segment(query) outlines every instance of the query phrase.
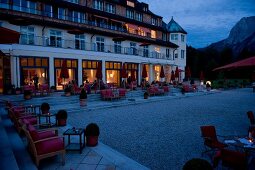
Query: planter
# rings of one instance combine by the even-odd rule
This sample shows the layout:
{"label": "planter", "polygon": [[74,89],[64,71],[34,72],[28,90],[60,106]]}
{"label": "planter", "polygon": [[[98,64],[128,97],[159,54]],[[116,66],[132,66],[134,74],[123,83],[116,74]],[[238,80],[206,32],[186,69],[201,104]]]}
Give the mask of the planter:
{"label": "planter", "polygon": [[69,97],[70,95],[71,97],[71,92],[65,92],[65,96]]}
{"label": "planter", "polygon": [[17,96],[18,95],[21,94],[21,91],[16,91]]}
{"label": "planter", "polygon": [[87,106],[87,99],[80,99],[80,106],[83,106],[81,107],[86,106]]}
{"label": "planter", "polygon": [[31,95],[24,95],[24,99],[27,100],[31,99]]}
{"label": "planter", "polygon": [[98,137],[100,133],[100,131],[98,125],[94,123],[90,123],[90,124],[86,126],[85,132],[86,140],[86,144],[87,146],[91,146],[92,147],[97,145],[98,143]]}
{"label": "planter", "polygon": [[148,95],[144,95],[144,99],[148,99]]}
{"label": "planter", "polygon": [[86,145],[92,147],[96,146],[98,143],[98,136],[86,136]]}
{"label": "planter", "polygon": [[66,126],[66,122],[68,122],[66,120],[68,119],[58,119],[57,122],[57,126]]}

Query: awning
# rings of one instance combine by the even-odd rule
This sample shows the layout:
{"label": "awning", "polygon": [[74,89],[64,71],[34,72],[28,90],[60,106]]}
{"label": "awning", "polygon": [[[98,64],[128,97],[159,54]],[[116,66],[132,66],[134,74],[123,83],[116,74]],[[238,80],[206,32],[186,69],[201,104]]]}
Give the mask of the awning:
{"label": "awning", "polygon": [[111,40],[116,41],[125,41],[125,38],[123,37],[115,37]]}
{"label": "awning", "polygon": [[12,30],[11,29],[3,28],[5,27],[0,27],[0,44],[8,44],[19,43],[19,41],[20,33]]}
{"label": "awning", "polygon": [[85,32],[83,30],[77,29],[71,29],[67,31],[69,34],[83,34]]}
{"label": "awning", "polygon": [[225,65],[226,66],[223,66],[213,69],[213,71],[228,69],[233,69],[243,67],[250,67],[255,66],[255,56],[253,57],[252,57],[245,59],[229,64]]}
{"label": "awning", "polygon": [[152,44],[147,42],[143,42],[138,46],[145,46],[150,45]]}

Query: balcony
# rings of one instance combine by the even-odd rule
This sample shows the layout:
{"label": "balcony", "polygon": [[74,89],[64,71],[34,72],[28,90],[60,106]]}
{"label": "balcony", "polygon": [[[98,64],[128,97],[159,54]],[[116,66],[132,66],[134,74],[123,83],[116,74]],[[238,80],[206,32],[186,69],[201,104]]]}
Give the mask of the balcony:
{"label": "balcony", "polygon": [[131,47],[127,47],[112,45],[108,45],[102,42],[92,43],[85,42],[84,40],[71,40],[63,39],[60,37],[53,36],[49,37],[33,36],[29,35],[29,36],[21,34],[20,39],[20,44],[27,45],[31,45],[47,47],[52,47],[70,49],[74,49],[88,51],[100,52],[109,53],[121,54],[139,56],[149,58],[151,58],[169,60],[173,60],[172,56],[167,57],[165,53],[161,53],[154,51],[150,51],[146,49],[140,47],[138,48]]}
{"label": "balcony", "polygon": [[15,24],[20,25],[24,24],[28,25],[33,24],[44,25],[51,26],[62,29],[68,29],[72,28],[72,29],[76,28],[89,33],[97,34],[101,34],[106,36],[110,36],[115,37],[113,36],[123,37],[131,40],[140,42],[145,41],[155,44],[164,46],[172,48],[176,48],[179,47],[175,44],[161,40],[151,38],[149,34],[144,35],[140,35],[136,32],[131,33],[127,31],[127,29],[122,26],[117,24],[105,23],[88,20],[87,21],[85,16],[88,13],[83,13],[79,12],[79,17],[73,17],[76,15],[69,16],[65,15],[61,15],[58,13],[51,12],[50,10],[46,11],[38,10],[34,8],[30,8],[6,4],[4,3],[0,3],[0,19],[9,20],[11,23],[20,22]]}

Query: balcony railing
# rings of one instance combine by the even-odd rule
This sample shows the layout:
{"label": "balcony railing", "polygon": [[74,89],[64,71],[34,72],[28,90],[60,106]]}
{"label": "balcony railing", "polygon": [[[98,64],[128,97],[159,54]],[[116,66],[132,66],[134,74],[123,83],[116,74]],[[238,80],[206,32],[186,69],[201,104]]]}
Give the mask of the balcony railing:
{"label": "balcony railing", "polygon": [[[99,22],[88,20],[85,19],[85,13],[80,13],[79,11],[79,16],[81,17],[76,17],[68,15],[61,15],[58,13],[54,13],[50,11],[46,11],[40,10],[33,8],[29,8],[24,6],[12,5],[5,3],[0,3],[0,8],[8,9],[14,11],[21,11],[21,12],[33,14],[42,16],[56,19],[64,21],[70,21],[75,23],[84,24],[90,26],[97,27],[105,29],[117,31],[123,33],[127,33],[135,35],[141,37],[151,38],[151,37],[150,33],[145,34],[143,35],[138,33],[138,31],[130,32],[125,28],[121,27],[123,26],[114,25],[108,24],[110,23]],[[78,13],[77,11],[73,11],[73,12],[77,12]]]}
{"label": "balcony railing", "polygon": [[170,54],[168,57],[165,53],[161,53],[154,51],[150,51],[146,49],[143,48],[125,47],[113,45],[107,45],[101,42],[93,43],[89,43],[84,40],[71,40],[63,39],[60,37],[53,36],[49,37],[34,36],[21,34],[20,39],[20,44],[31,45],[41,46],[48,47],[53,47],[69,49],[75,49],[87,51],[103,52],[108,53],[124,54],[129,55],[133,55],[145,57],[150,58],[163,59],[167,60],[171,60],[173,59]]}

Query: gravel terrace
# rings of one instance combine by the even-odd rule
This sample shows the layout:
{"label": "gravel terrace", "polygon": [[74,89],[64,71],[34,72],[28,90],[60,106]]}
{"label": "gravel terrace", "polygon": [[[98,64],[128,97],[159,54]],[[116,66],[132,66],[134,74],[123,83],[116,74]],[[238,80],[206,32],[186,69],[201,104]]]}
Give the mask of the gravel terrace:
{"label": "gravel terrace", "polygon": [[100,130],[100,141],[144,165],[152,169],[181,169],[185,162],[190,159],[196,157],[201,157],[201,152],[204,148],[200,132],[200,125],[215,125],[217,134],[224,135],[242,135],[247,133],[249,123],[246,113],[249,110],[255,111],[255,95],[251,89],[245,88],[225,91],[208,95],[198,96],[194,96],[151,103],[146,103],[135,105],[129,105],[120,107],[82,112],[68,113],[73,115],[68,117],[68,123],[76,127],[84,127],[91,122],[95,122],[99,124]]}

